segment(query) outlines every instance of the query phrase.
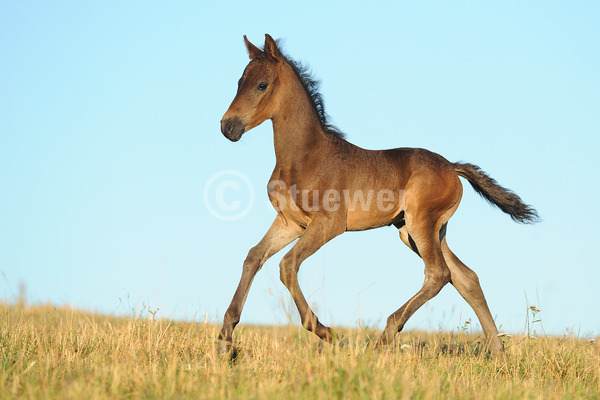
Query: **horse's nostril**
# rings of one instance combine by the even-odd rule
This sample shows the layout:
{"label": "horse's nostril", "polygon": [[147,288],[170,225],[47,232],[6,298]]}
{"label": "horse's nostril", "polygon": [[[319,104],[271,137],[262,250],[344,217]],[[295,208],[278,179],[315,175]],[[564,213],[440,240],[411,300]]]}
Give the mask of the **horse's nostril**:
{"label": "horse's nostril", "polygon": [[231,119],[221,120],[221,129],[222,133],[226,135],[230,134],[233,125],[231,121]]}

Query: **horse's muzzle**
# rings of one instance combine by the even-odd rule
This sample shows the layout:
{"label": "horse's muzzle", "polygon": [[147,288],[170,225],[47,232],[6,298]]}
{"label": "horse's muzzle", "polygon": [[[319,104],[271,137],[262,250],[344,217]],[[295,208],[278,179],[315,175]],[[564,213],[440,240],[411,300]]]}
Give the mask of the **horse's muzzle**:
{"label": "horse's muzzle", "polygon": [[245,124],[237,117],[230,117],[232,118],[223,119],[221,122],[221,130],[224,136],[231,141],[235,142],[239,140],[243,134],[245,130]]}

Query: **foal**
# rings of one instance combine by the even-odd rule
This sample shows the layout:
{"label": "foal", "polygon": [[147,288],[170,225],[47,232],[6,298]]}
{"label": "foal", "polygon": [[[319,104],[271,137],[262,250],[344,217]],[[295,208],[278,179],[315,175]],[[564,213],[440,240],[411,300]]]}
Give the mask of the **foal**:
{"label": "foal", "polygon": [[478,193],[518,222],[530,223],[538,220],[537,212],[512,192],[503,188],[476,166],[471,164],[451,163],[439,155],[423,149],[402,148],[375,151],[362,149],[346,141],[338,130],[328,123],[316,82],[299,66],[281,53],[272,37],[266,34],[263,51],[244,38],[250,60],[239,82],[237,93],[221,122],[221,130],[225,137],[234,142],[239,140],[245,132],[271,118],[273,126],[276,164],[268,185],[269,198],[277,213],[274,221],[260,242],[250,250],[244,263],[241,279],[225,316],[219,338],[229,349],[232,344],[232,333],[238,322],[253,279],[266,260],[294,240],[299,239],[280,262],[280,278],[291,294],[299,312],[303,326],[327,342],[334,342],[334,331],[319,322],[299,287],[297,273],[302,262],[330,240],[346,231],[357,231],[392,225],[398,229],[401,240],[423,259],[425,267],[425,280],[420,290],[398,310],[389,316],[379,344],[389,343],[415,312],[450,282],[474,310],[485,333],[487,347],[493,352],[503,351],[503,345],[485,299],[476,274],[458,259],[449,248],[446,239],[447,222],[458,207],[462,194],[462,187],[459,176],[467,179]]}

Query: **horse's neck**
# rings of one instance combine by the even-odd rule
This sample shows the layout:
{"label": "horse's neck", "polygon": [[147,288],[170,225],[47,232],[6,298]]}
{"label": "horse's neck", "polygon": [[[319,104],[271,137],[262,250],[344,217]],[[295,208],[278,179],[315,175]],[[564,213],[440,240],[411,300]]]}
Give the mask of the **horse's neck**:
{"label": "horse's neck", "polygon": [[306,155],[318,150],[325,138],[319,125],[316,126],[307,124],[278,124],[274,121],[273,125],[274,133],[274,142],[275,152],[278,163],[305,159]]}
{"label": "horse's neck", "polygon": [[275,152],[278,165],[283,168],[297,169],[295,170],[303,169],[303,164],[308,156],[323,149],[326,143],[327,139],[319,120],[315,113],[313,107],[306,98],[306,101],[296,101],[292,104],[288,105],[279,117],[273,119],[274,141]]}

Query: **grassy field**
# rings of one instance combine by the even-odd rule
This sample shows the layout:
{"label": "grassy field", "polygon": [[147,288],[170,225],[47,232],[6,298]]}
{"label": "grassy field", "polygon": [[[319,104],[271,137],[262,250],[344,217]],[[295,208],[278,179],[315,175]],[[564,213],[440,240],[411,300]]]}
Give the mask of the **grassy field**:
{"label": "grassy field", "polygon": [[367,330],[342,330],[350,341],[344,348],[325,345],[299,327],[263,327],[239,326],[234,336],[238,343],[237,357],[218,355],[216,343],[218,326],[202,323],[183,323],[153,318],[151,314],[129,318],[118,318],[51,306],[28,306],[0,303],[0,398],[113,399],[117,398],[270,399],[510,399],[521,398],[544,399],[600,399],[600,344],[574,337],[534,339],[515,335],[505,339],[506,353],[496,358],[477,352],[479,336],[460,333],[405,333],[400,335],[397,344],[383,351],[374,351],[372,343],[378,332]]}

